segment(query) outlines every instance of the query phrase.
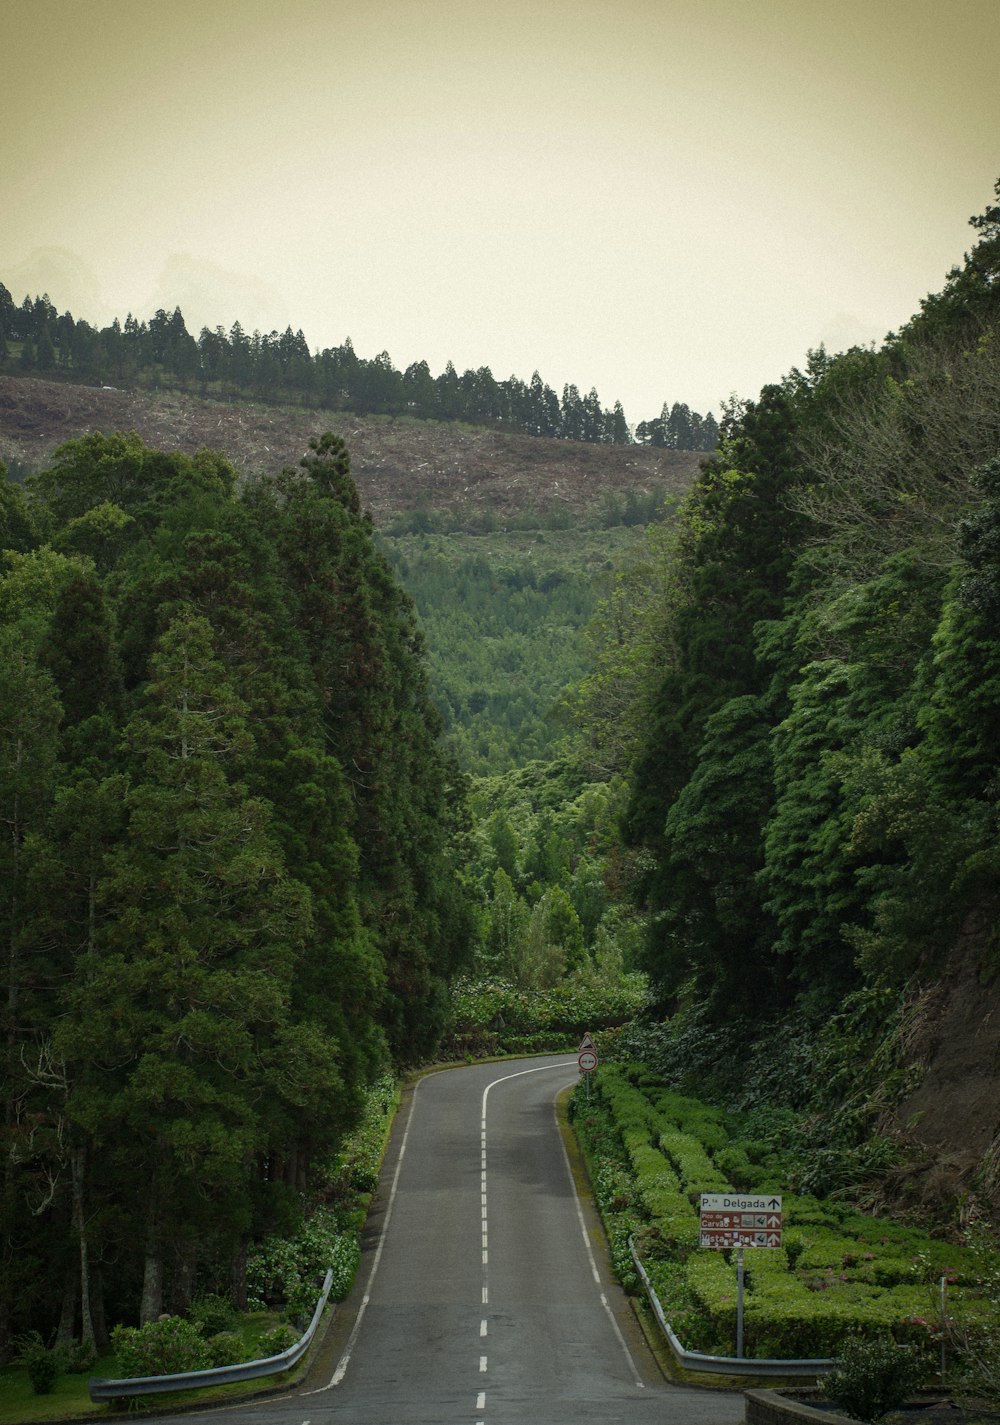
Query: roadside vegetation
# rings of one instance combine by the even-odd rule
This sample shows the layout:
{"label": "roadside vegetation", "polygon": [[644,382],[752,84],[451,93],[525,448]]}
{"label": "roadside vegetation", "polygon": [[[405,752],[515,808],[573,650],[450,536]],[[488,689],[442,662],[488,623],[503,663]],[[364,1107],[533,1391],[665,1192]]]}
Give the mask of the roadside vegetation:
{"label": "roadside vegetation", "polygon": [[[747,1356],[782,1358],[836,1357],[847,1334],[893,1339],[928,1350],[955,1320],[982,1322],[990,1304],[982,1294],[981,1259],[972,1248],[929,1236],[927,1232],[890,1219],[860,1213],[853,1203],[797,1191],[796,1161],[785,1150],[777,1121],[769,1134],[697,1099],[664,1088],[661,1080],[637,1064],[602,1065],[589,1095],[576,1091],[574,1124],[588,1151],[592,1176],[624,1279],[634,1287],[637,1279],[626,1245],[631,1235],[671,1323],[686,1346],[717,1354],[734,1355],[736,1318],[735,1253],[699,1249],[699,1205],[701,1193],[782,1193],[783,1234],[780,1247],[746,1248],[745,1347]],[[946,1281],[946,1318],[939,1307],[941,1278]]]}
{"label": "roadside vegetation", "polygon": [[[299,1340],[313,1313],[328,1269],[334,1270],[330,1301],[342,1301],[351,1289],[360,1257],[361,1236],[400,1095],[394,1076],[385,1074],[366,1091],[359,1123],[318,1173],[315,1190],[300,1227],[292,1235],[274,1232],[258,1241],[247,1263],[249,1297],[246,1310],[236,1310],[228,1292],[216,1290],[196,1294],[184,1315],[166,1315],[141,1327],[118,1325],[111,1335],[110,1347],[101,1351],[78,1340],[52,1346],[36,1329],[15,1338],[11,1360],[0,1369],[0,1425],[106,1414],[107,1406],[90,1401],[88,1387],[90,1376],[112,1379],[204,1369],[277,1355]],[[285,1375],[223,1387],[133,1399],[131,1411],[153,1411],[199,1400],[232,1399],[283,1381]]]}
{"label": "roadside vegetation", "polygon": [[0,1191],[0,1351],[26,1331],[103,1348],[115,1326],[186,1314],[197,1294],[221,1293],[246,1310],[254,1287],[249,1268],[262,1241],[294,1238],[331,1155],[357,1122],[367,1089],[382,1074],[432,1055],[446,1023],[448,981],[470,961],[476,926],[457,847],[460,802],[455,769],[439,749],[412,606],[374,545],[339,438],[318,437],[302,466],[242,484],[220,454],[165,455],[132,436],[94,434],[70,443],[23,488],[0,478],[0,824],[0,921],[4,935],[2,1067],[5,1171]]}
{"label": "roadside vegetation", "polygon": [[218,1297],[240,1312],[302,1309],[319,1259],[350,1267],[369,1160],[333,1167],[379,1077],[431,1060],[574,1047],[584,1029],[598,1033],[602,1067],[576,1114],[622,1281],[635,1285],[627,1238],[633,1236],[680,1336],[692,1348],[729,1351],[736,1303],[731,1262],[698,1247],[696,1202],[701,1191],[781,1190],[788,1215],[782,1248],[748,1254],[747,1348],[757,1355],[836,1355],[844,1341],[878,1342],[955,1352],[971,1389],[995,1398],[1000,1314],[995,1224],[1000,1205],[1000,1137],[993,1112],[1000,1055],[1000,781],[1000,205],[973,219],[978,243],[908,324],[879,348],[810,352],[802,369],[725,411],[718,444],[680,505],[604,502],[574,530],[550,515],[476,529],[421,505],[375,538],[336,436],[318,439],[302,468],[243,482],[222,455],[168,456],[125,434],[74,441],[25,484],[0,482],[0,840],[6,980],[4,1241],[25,1245],[0,1257],[0,1340],[103,1349],[115,1322],[143,1330],[164,1311],[193,1322],[196,1302]]}

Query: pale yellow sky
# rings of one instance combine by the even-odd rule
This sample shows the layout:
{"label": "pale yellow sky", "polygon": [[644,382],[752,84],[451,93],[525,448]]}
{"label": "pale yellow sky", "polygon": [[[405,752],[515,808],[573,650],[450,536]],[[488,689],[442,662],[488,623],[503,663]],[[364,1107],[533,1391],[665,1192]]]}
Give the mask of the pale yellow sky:
{"label": "pale yellow sky", "polygon": [[93,321],[180,305],[194,334],[204,324],[302,328],[313,349],[351,338],[362,356],[387,350],[399,368],[424,357],[435,374],[450,360],[528,379],[534,367],[558,390],[566,380],[623,404],[633,423],[680,399],[704,412],[733,392],[748,397],[801,361],[810,346],[876,339],[903,322],[975,240],[966,220],[989,203],[1000,167],[1000,0],[414,0],[169,0],[0,0],[5,119],[0,137],[0,276],[18,300],[46,289],[56,306]]}

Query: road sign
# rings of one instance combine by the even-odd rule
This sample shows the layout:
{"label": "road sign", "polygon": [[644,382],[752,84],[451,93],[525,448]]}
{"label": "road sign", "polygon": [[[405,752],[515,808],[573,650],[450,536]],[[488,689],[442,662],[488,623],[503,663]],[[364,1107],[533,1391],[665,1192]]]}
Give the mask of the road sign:
{"label": "road sign", "polygon": [[592,1049],[588,1049],[581,1052],[578,1057],[578,1062],[581,1072],[588,1073],[592,1072],[597,1068],[598,1059],[596,1054]]}
{"label": "road sign", "polygon": [[588,1050],[596,1052],[595,1045],[589,1032],[586,1032],[578,1047],[578,1054]]}
{"label": "road sign", "polygon": [[745,1247],[764,1248],[778,1248],[782,1244],[781,1194],[734,1194],[701,1194],[700,1246],[707,1249],[722,1250]]}
{"label": "road sign", "polygon": [[727,1194],[717,1194],[705,1193],[701,1194],[700,1205],[701,1211],[725,1212],[730,1211],[774,1212],[781,1213],[782,1197],[779,1193],[745,1194],[734,1192]]}

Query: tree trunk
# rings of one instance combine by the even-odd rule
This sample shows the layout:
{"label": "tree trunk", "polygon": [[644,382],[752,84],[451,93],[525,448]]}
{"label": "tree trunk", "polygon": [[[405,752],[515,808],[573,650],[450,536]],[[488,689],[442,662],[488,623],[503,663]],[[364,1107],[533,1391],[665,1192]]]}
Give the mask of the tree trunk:
{"label": "tree trunk", "polygon": [[84,1206],[84,1186],[86,1163],[86,1147],[80,1146],[72,1150],[70,1156],[72,1179],[73,1207],[73,1221],[78,1243],[81,1291],[81,1338],[84,1346],[94,1346],[96,1341],[91,1306],[89,1245]]}
{"label": "tree trunk", "polygon": [[157,1320],[163,1313],[163,1267],[162,1254],[157,1243],[148,1240],[146,1250],[139,1322],[141,1326]]}
{"label": "tree trunk", "polygon": [[248,1251],[248,1243],[244,1238],[240,1243],[234,1254],[231,1267],[231,1285],[230,1294],[233,1307],[240,1312],[245,1312],[248,1308],[248,1294],[246,1274]]}
{"label": "tree trunk", "polygon": [[150,1195],[147,1216],[144,1273],[140,1309],[140,1326],[156,1321],[163,1312],[163,1255],[160,1237],[156,1174],[154,1169],[153,1180],[150,1185]]}
{"label": "tree trunk", "polygon": [[172,1311],[178,1315],[186,1316],[190,1308],[193,1293],[196,1269],[195,1243],[191,1239],[185,1238],[177,1243],[175,1251],[175,1264],[170,1296]]}
{"label": "tree trunk", "polygon": [[75,1270],[70,1270],[67,1275],[63,1296],[60,1318],[56,1336],[56,1346],[61,1347],[69,1346],[75,1338],[76,1307],[77,1299],[77,1276]]}
{"label": "tree trunk", "polygon": [[102,1273],[99,1268],[93,1268],[89,1287],[89,1295],[92,1321],[94,1329],[96,1347],[100,1351],[105,1351],[110,1344],[110,1334],[107,1327],[104,1305],[104,1286]]}

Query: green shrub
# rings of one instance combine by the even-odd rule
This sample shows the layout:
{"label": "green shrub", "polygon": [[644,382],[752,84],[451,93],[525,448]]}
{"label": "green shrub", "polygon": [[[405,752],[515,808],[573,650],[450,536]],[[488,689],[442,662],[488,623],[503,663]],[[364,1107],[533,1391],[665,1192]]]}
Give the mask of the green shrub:
{"label": "green shrub", "polygon": [[33,1331],[18,1339],[15,1344],[16,1352],[15,1359],[25,1367],[34,1393],[38,1395],[46,1395],[52,1392],[60,1369],[60,1360],[57,1352],[46,1347],[38,1331]]}
{"label": "green shrub", "polygon": [[[594,1101],[581,1108],[577,1126],[591,1159],[591,1174],[604,1184],[597,1197],[606,1220],[617,1211],[639,1221],[635,1242],[648,1269],[670,1261],[684,1281],[682,1320],[693,1335],[680,1338],[700,1349],[731,1349],[735,1306],[735,1269],[716,1253],[699,1251],[698,1193],[706,1191],[785,1189],[780,1148],[792,1121],[779,1113],[756,1114],[767,1130],[759,1143],[746,1136],[751,1115],[741,1116],[741,1139],[725,1139],[726,1119],[718,1110],[664,1087],[663,1080],[635,1061],[605,1063],[594,1079]],[[934,1312],[928,1293],[943,1274],[951,1284],[970,1284],[973,1292],[955,1292],[951,1309],[962,1314],[964,1339],[979,1346],[989,1340],[990,1298],[970,1250],[930,1239],[914,1228],[865,1216],[847,1204],[820,1200],[811,1194],[783,1191],[784,1249],[746,1250],[745,1344],[749,1355],[783,1358],[835,1357],[848,1332],[872,1340],[891,1332],[897,1343],[925,1346]],[[622,1245],[617,1256],[631,1287],[633,1274]]]}
{"label": "green shrub", "polygon": [[729,1264],[721,1252],[706,1251],[689,1256],[686,1266],[686,1280],[692,1296],[712,1323],[719,1350],[731,1354],[735,1344],[737,1320],[737,1275],[735,1266]]}
{"label": "green shrub", "polygon": [[210,1365],[215,1368],[236,1364],[246,1359],[246,1348],[243,1338],[235,1331],[221,1331],[211,1336],[208,1341],[210,1357]]}
{"label": "green shrub", "polygon": [[234,1312],[232,1306],[225,1298],[214,1293],[195,1298],[192,1303],[189,1314],[190,1318],[199,1328],[204,1336],[211,1337],[228,1330],[234,1319]]}
{"label": "green shrub", "polygon": [[35,1395],[43,1395],[51,1393],[59,1373],[59,1361],[56,1351],[46,1350],[31,1356],[27,1363],[27,1372]]}
{"label": "green shrub", "polygon": [[854,1336],[847,1339],[840,1353],[840,1365],[823,1383],[824,1394],[854,1419],[868,1423],[878,1421],[890,1411],[900,1408],[920,1386],[926,1373],[926,1365],[914,1347],[897,1345],[891,1338],[869,1339]]}
{"label": "green shrub", "polygon": [[830,1273],[808,1278],[779,1274],[758,1280],[745,1302],[745,1335],[748,1354],[778,1358],[836,1358],[846,1334],[853,1332],[872,1340],[891,1331],[906,1342],[920,1343],[926,1340],[926,1328],[920,1319],[927,1306],[920,1290],[904,1286],[888,1292],[859,1282],[841,1281],[839,1274]]}
{"label": "green shrub", "polygon": [[127,1378],[178,1373],[208,1368],[211,1364],[211,1353],[208,1344],[195,1323],[176,1316],[164,1316],[139,1328],[118,1325],[113,1329],[111,1341],[120,1376]]}
{"label": "green shrub", "polygon": [[973,1265],[968,1269],[977,1286],[979,1298],[975,1309],[970,1302],[959,1304],[955,1318],[943,1323],[960,1353],[964,1383],[971,1392],[992,1402],[1000,1402],[1000,1254],[995,1243],[983,1229],[972,1229],[966,1254]]}
{"label": "green shrub", "polygon": [[751,1163],[745,1150],[741,1146],[730,1145],[714,1153],[714,1162],[719,1171],[726,1175],[732,1188],[743,1191],[755,1186],[755,1179],[760,1169]]}
{"label": "green shrub", "polygon": [[81,1341],[74,1341],[62,1349],[62,1359],[64,1368],[68,1374],[85,1374],[93,1369],[97,1356],[96,1347],[91,1343],[85,1343]]}
{"label": "green shrub", "polygon": [[689,1349],[708,1352],[725,1353],[731,1348],[731,1342],[721,1339],[716,1328],[708,1318],[689,1287],[685,1267],[675,1261],[647,1260],[643,1257],[647,1274],[666,1318],[680,1341]]}
{"label": "green shrub", "polygon": [[732,1188],[725,1175],[716,1168],[698,1140],[687,1133],[668,1130],[660,1135],[659,1146],[673,1164],[689,1197],[694,1199],[704,1192],[724,1192]]}
{"label": "green shrub", "polygon": [[320,1294],[316,1279],[322,1280],[328,1267],[333,1269],[334,1277],[331,1293],[335,1299],[343,1299],[351,1287],[360,1257],[360,1246],[356,1232],[341,1232],[337,1213],[331,1206],[317,1208],[293,1239],[275,1235],[265,1238],[250,1254],[247,1265],[248,1292],[257,1306],[283,1303],[297,1315],[311,1315]]}
{"label": "green shrub", "polygon": [[343,1300],[351,1290],[360,1260],[360,1242],[357,1236],[344,1234],[338,1237],[333,1246],[327,1265],[332,1269],[333,1275],[331,1289],[331,1297],[338,1301]]}
{"label": "green shrub", "polygon": [[613,1269],[625,1292],[634,1293],[640,1289],[640,1280],[633,1261],[629,1239],[641,1228],[635,1218],[625,1214],[612,1218],[606,1225]]}
{"label": "green shrub", "polygon": [[258,1337],[257,1347],[258,1355],[262,1359],[281,1354],[295,1344],[301,1336],[291,1324],[281,1324],[268,1329]]}

